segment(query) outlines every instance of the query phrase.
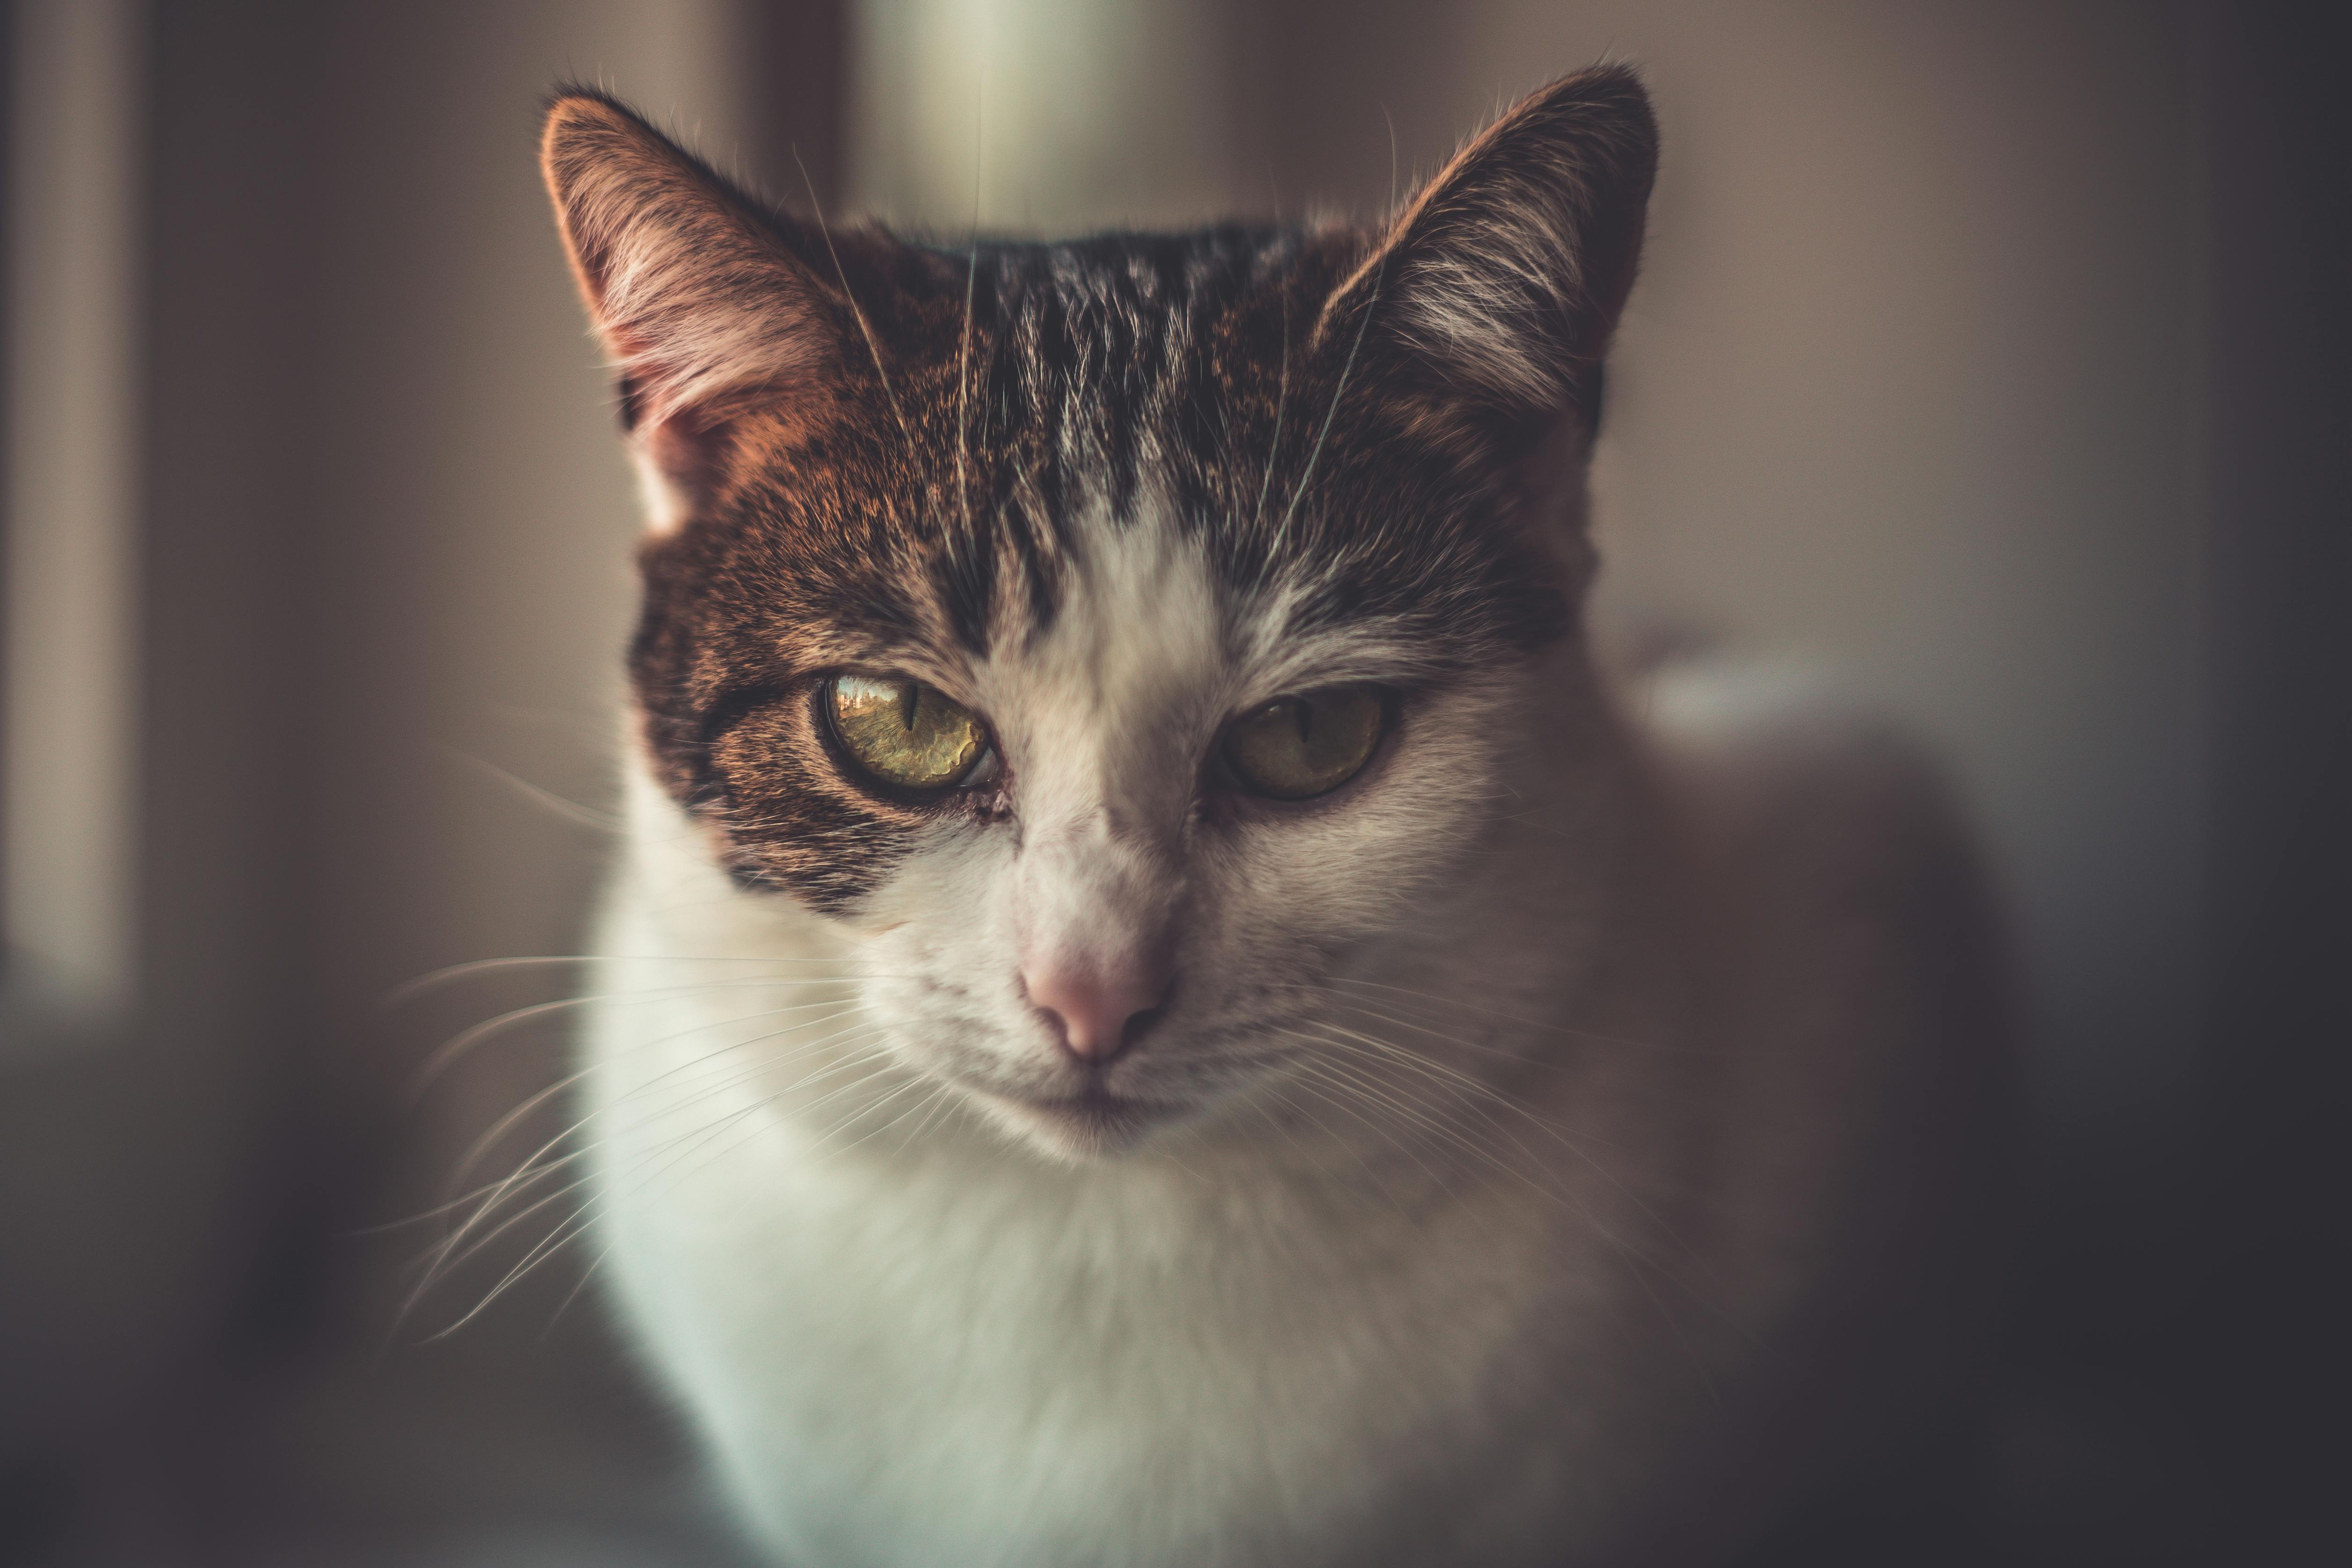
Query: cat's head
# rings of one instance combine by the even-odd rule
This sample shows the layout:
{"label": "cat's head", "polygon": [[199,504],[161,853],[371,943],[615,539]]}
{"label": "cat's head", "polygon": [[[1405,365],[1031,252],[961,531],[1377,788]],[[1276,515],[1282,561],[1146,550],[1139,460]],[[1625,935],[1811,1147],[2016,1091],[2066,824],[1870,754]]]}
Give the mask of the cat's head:
{"label": "cat's head", "polygon": [[567,92],[550,110],[543,164],[591,319],[620,369],[622,414],[646,491],[646,600],[630,662],[649,763],[748,898],[795,900],[874,960],[864,1002],[904,1061],[960,1086],[1003,1123],[1063,1153],[1116,1151],[1281,1068],[1333,967],[1414,922],[1452,881],[1528,742],[1539,668],[1575,631],[1584,576],[1581,480],[1607,342],[1634,272],[1656,146],[1647,100],[1631,72],[1602,68],[1554,83],[1471,142],[1388,224],[935,247],[770,213],[606,97]]}

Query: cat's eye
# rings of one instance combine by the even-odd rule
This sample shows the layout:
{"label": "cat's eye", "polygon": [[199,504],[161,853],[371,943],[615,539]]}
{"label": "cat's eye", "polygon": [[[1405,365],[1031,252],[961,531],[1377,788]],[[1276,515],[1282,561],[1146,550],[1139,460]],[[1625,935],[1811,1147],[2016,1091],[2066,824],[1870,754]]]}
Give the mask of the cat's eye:
{"label": "cat's eye", "polygon": [[1229,726],[1223,747],[1224,760],[1241,784],[1255,793],[1277,799],[1302,800],[1329,793],[1355,775],[1373,755],[1388,726],[1391,706],[1387,693],[1377,687],[1353,686],[1282,697],[1244,715]]}
{"label": "cat's eye", "polygon": [[986,728],[973,713],[930,687],[907,678],[842,673],[825,681],[824,699],[835,733],[849,756],[877,781],[901,790],[942,791],[965,781],[978,771],[990,746]]}

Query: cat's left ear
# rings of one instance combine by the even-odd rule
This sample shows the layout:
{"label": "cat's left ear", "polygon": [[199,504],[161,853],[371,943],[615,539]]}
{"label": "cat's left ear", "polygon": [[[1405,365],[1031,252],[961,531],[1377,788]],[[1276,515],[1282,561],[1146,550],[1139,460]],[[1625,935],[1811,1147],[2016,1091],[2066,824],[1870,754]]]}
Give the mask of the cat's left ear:
{"label": "cat's left ear", "polygon": [[747,197],[624,105],[600,93],[573,89],[559,94],[549,107],[541,143],[541,164],[567,252],[594,328],[619,371],[624,417],[645,479],[650,523],[659,531],[677,526],[708,499],[724,467],[729,421],[751,398],[775,405],[824,395],[841,373],[844,301],[788,248],[772,219]]}
{"label": "cat's left ear", "polygon": [[1597,417],[1601,367],[1637,268],[1659,141],[1647,94],[1630,68],[1605,66],[1568,77],[1529,96],[1467,144],[1403,207],[1361,267],[1334,294],[1322,315],[1323,329],[1336,352],[1357,352],[1360,370],[1446,420],[1495,436],[1531,435],[1571,419],[1588,432]]}

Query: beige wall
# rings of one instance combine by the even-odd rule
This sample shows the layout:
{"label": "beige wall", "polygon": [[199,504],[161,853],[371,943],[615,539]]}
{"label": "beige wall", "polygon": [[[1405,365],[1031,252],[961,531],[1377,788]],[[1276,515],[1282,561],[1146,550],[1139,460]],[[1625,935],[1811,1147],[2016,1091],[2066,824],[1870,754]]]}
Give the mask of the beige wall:
{"label": "beige wall", "polygon": [[[417,1059],[454,1027],[505,1005],[499,992],[456,999],[440,1015],[385,1015],[378,1001],[391,986],[455,959],[570,951],[595,875],[596,844],[494,777],[499,768],[574,800],[605,791],[614,677],[631,605],[634,521],[603,374],[570,291],[533,164],[537,102],[559,77],[600,80],[725,149],[751,119],[751,33],[729,0],[338,6],[241,0],[152,8],[146,80],[143,347],[138,664],[142,1013],[112,1037],[26,1051],[42,1023],[9,1015],[0,1073],[0,1462],[52,1452],[212,1363],[226,1324],[301,1272],[283,1250],[324,1242],[378,1288],[425,1237],[354,1238],[352,1226],[423,1208],[470,1130],[551,1077],[551,1037],[498,1054],[419,1110],[404,1100]],[[495,1335],[467,1348],[478,1366],[521,1361]],[[392,1294],[354,1303],[373,1343]],[[20,539],[48,517],[9,519]]]}

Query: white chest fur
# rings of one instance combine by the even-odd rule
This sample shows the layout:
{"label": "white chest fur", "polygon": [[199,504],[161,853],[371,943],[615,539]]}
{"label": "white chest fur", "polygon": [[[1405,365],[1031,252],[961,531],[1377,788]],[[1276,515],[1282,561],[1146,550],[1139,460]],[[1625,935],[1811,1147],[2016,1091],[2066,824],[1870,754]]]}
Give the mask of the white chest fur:
{"label": "white chest fur", "polygon": [[[603,1152],[614,1262],[642,1328],[709,1432],[734,1490],[792,1560],[827,1563],[1366,1562],[1394,1547],[1408,1561],[1440,1543],[1412,1539],[1410,1527],[1443,1513],[1450,1546],[1466,1531],[1559,1537],[1563,1484],[1495,1461],[1557,1459],[1548,1432],[1590,1375],[1556,1359],[1568,1344],[1618,1346],[1609,1382],[1642,1357],[1650,1303],[1591,1225],[1630,1216],[1567,1215],[1548,1193],[1489,1183],[1448,1198],[1401,1160],[1356,1173],[1305,1170],[1278,1159],[1144,1156],[1094,1170],[1056,1171],[975,1131],[903,1143],[898,1130],[824,1137],[823,1122],[762,1111],[749,1084],[678,1125],[615,1111]],[[690,1128],[732,1117],[722,1176],[644,1179]]]}
{"label": "white chest fur", "polygon": [[[1735,1050],[1652,1037],[1511,1119],[1489,1116],[1484,1162],[1432,1142],[1357,1140],[1334,1107],[1304,1120],[1271,1110],[1126,1160],[1064,1169],[1010,1147],[890,1066],[864,1055],[834,948],[807,917],[736,897],[650,789],[639,788],[640,847],[608,910],[604,992],[619,996],[590,1026],[600,1214],[621,1296],[650,1353],[695,1415],[741,1510],[788,1562],[851,1564],[1583,1561],[1627,1529],[1654,1532],[1662,1475],[1701,1485],[1714,1458],[1685,1425],[1747,1427],[1746,1392],[1790,1381],[1781,1335],[1822,1287],[1801,1260],[1839,1246],[1848,1194],[1876,1178],[1854,1154],[1859,1131],[1899,1110],[1886,1064],[1937,1057],[1943,1028],[1863,983],[1906,971],[1899,936],[1862,948],[1780,922],[1779,1016],[1744,1016]],[[1853,789],[1837,794],[1841,836],[1855,834]],[[1821,889],[1789,889],[1789,909],[1821,909]]]}

